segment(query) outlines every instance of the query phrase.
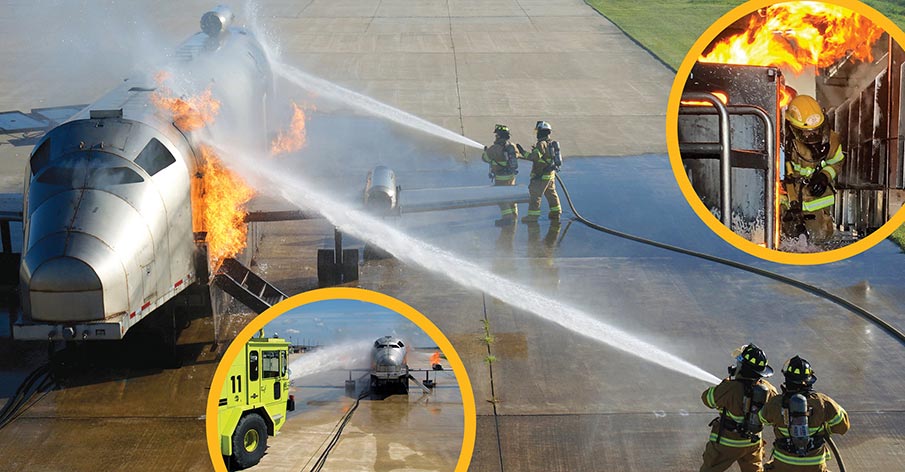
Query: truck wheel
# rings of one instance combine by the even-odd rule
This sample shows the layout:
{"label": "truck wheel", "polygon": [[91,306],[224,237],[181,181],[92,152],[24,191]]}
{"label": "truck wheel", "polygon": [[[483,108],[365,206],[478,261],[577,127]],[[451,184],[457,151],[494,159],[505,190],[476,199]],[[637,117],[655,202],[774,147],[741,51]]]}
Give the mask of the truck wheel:
{"label": "truck wheel", "polygon": [[267,437],[267,427],[263,419],[257,414],[252,413],[242,417],[238,423],[232,437],[233,460],[238,470],[244,469],[256,465],[263,456],[266,449]]}

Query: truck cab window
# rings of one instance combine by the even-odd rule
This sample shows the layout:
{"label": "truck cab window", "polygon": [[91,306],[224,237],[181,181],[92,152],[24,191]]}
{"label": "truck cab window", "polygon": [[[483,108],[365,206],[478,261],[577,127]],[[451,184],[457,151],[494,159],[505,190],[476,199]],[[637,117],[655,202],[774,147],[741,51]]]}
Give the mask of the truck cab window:
{"label": "truck cab window", "polygon": [[257,381],[259,378],[259,356],[258,351],[249,351],[249,377],[250,381]]}
{"label": "truck cab window", "polygon": [[262,374],[264,379],[280,377],[280,356],[279,351],[263,351],[263,359]]}

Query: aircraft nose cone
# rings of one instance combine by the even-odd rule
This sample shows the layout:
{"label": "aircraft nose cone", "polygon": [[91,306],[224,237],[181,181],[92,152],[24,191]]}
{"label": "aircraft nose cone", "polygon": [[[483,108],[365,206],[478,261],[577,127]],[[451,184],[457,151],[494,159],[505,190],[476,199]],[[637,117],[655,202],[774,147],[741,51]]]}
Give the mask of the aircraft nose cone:
{"label": "aircraft nose cone", "polygon": [[67,292],[101,290],[101,282],[95,271],[86,263],[78,259],[70,257],[58,257],[49,260],[40,265],[31,277],[30,286],[31,291],[50,292]]}
{"label": "aircraft nose cone", "polygon": [[31,276],[28,285],[28,299],[32,316],[36,320],[55,322],[94,320],[104,318],[103,294],[102,283],[96,271],[84,261],[71,257],[61,256],[49,259],[40,264]]}

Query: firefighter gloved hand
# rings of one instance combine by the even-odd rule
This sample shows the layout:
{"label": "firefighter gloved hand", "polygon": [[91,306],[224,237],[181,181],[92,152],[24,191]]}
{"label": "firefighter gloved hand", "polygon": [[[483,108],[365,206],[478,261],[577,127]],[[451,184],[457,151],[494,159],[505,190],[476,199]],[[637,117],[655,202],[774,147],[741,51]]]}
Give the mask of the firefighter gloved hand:
{"label": "firefighter gloved hand", "polygon": [[527,153],[523,147],[519,144],[517,142],[516,146],[520,153],[523,155],[527,154]]}
{"label": "firefighter gloved hand", "polygon": [[810,181],[808,185],[808,189],[812,196],[821,196],[826,190],[829,184],[829,178],[826,173],[820,172]]}

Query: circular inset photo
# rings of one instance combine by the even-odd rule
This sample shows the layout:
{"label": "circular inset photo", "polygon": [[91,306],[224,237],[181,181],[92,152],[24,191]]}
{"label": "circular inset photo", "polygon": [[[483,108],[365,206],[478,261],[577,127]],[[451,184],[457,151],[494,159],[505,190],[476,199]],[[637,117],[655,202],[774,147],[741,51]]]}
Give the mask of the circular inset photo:
{"label": "circular inset photo", "polygon": [[669,102],[667,132],[670,160],[684,196],[708,226],[739,249],[775,262],[806,264],[830,262],[859,253],[888,236],[905,218],[899,211],[905,199],[903,148],[899,138],[905,129],[903,119],[903,33],[887,18],[862,3],[852,1],[784,2],[751,1],[735,9],[712,25],[689,52],[678,71]]}
{"label": "circular inset photo", "polygon": [[212,460],[216,470],[284,471],[289,470],[408,470],[441,471],[466,470],[475,440],[475,409],[473,396],[463,364],[449,342],[427,318],[396,299],[365,290],[343,288],[312,291],[286,300],[256,318],[231,344],[217,369],[208,399],[207,434]]}

